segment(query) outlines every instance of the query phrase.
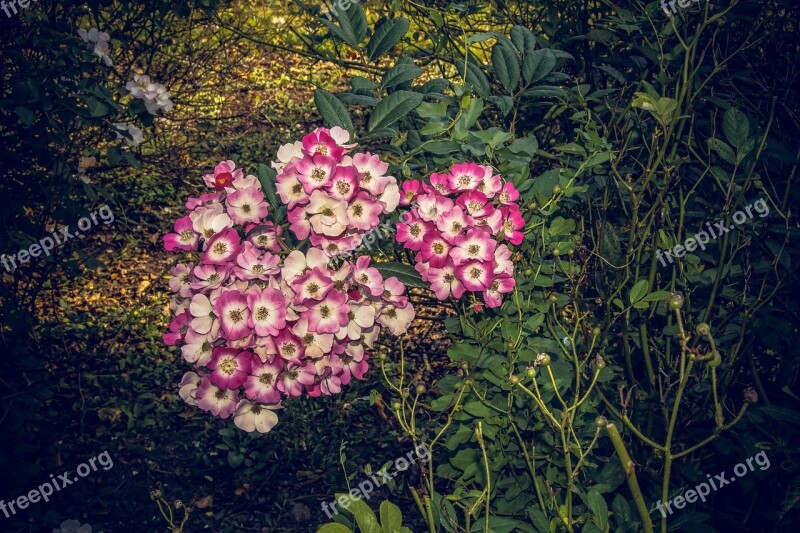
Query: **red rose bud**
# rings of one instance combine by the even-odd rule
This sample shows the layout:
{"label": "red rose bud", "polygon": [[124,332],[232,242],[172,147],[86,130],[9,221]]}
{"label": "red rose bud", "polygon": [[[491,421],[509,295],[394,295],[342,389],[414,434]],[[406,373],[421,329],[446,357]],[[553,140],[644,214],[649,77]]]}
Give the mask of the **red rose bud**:
{"label": "red rose bud", "polygon": [[481,312],[483,308],[483,307],[481,303],[477,303],[473,304],[473,310],[476,312]]}
{"label": "red rose bud", "polygon": [[231,186],[233,178],[231,172],[224,172],[216,175],[215,185],[216,189],[220,190],[225,188]]}

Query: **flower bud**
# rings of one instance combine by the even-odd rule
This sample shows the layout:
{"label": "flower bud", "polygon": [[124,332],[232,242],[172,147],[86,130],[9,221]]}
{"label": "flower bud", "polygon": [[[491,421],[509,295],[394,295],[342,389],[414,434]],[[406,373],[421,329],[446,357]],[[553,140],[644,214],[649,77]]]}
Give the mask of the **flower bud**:
{"label": "flower bud", "polygon": [[749,387],[744,390],[744,398],[745,402],[754,404],[758,402],[758,393],[751,387]]}
{"label": "flower bud", "polygon": [[681,294],[673,293],[668,299],[668,305],[671,310],[676,311],[680,310],[684,303],[684,298]]}

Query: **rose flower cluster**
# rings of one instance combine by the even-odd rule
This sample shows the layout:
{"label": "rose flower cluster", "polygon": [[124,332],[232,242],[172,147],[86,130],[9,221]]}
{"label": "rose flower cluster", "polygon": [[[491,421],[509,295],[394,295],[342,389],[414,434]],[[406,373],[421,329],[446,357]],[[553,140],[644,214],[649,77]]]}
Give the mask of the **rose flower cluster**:
{"label": "rose flower cluster", "polygon": [[416,269],[441,301],[450,297],[459,298],[467,291],[482,293],[485,304],[489,309],[502,305],[502,295],[513,291],[515,284],[511,251],[503,241],[516,245],[522,243],[525,222],[516,203],[519,193],[512,183],[504,183],[491,167],[468,163],[453,164],[448,174],[433,173],[430,178],[430,184],[414,180],[403,183],[400,204],[413,207],[405,223],[399,223],[396,239],[408,249],[415,251]]}
{"label": "rose flower cluster", "polygon": [[232,416],[238,428],[266,433],[277,423],[281,400],[306,394],[313,396],[337,394],[354,377],[360,380],[368,368],[368,353],[383,327],[398,336],[406,331],[415,313],[405,294],[405,286],[392,276],[386,280],[365,256],[332,270],[328,265],[329,257],[319,248],[288,251],[281,235],[281,228],[267,220],[268,207],[256,176],[247,176],[230,161],[224,161],[204,180],[218,191],[187,200],[188,214],[174,222],[174,232],[163,237],[166,250],[187,252],[193,261],[173,267],[169,287],[174,293],[169,306],[175,315],[163,340],[169,345],[180,345],[183,358],[195,367],[181,380],[180,395],[187,402],[224,419]]}
{"label": "rose flower cluster", "polygon": [[343,128],[335,127],[330,129],[320,128],[294,143],[282,146],[277,153],[279,161],[272,165],[279,173],[276,178],[278,195],[287,207],[291,231],[301,240],[308,238],[311,244],[332,256],[353,250],[360,245],[365,234],[375,229],[380,223],[379,217],[394,211],[399,201],[399,189],[395,177],[386,175],[389,166],[377,156],[367,153],[347,154],[355,145],[347,144],[350,134]]}

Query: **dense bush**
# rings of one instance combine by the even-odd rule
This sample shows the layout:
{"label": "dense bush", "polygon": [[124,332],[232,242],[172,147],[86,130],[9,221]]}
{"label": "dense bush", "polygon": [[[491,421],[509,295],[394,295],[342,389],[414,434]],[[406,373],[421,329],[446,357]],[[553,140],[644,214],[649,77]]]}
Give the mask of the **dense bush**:
{"label": "dense bush", "polygon": [[[365,15],[358,6],[339,14],[338,28],[323,20],[334,40],[372,61],[409,26],[414,33],[403,55],[376,77],[352,76],[348,90],[316,101],[324,118],[333,124],[350,125],[343,103],[369,108],[366,138],[387,137],[399,171],[408,179],[440,170],[451,162],[474,159],[494,166],[522,192],[526,238],[514,255],[518,286],[499,312],[475,312],[464,306],[446,324],[456,343],[448,352],[453,370],[440,379],[404,364],[402,354],[390,354],[386,364],[388,393],[401,400],[395,413],[401,428],[416,442],[428,444],[436,461],[417,501],[432,530],[536,530],[653,530],[653,523],[669,526],[655,509],[707,475],[729,468],[743,457],[766,449],[779,469],[789,466],[786,445],[796,433],[792,393],[798,360],[792,356],[795,311],[788,296],[794,288],[791,208],[794,147],[783,143],[797,135],[797,122],[778,119],[778,94],[768,102],[743,100],[742,75],[735,67],[752,60],[753,42],[773,24],[767,6],[702,7],[669,20],[651,6],[645,11],[603,7],[573,11],[577,2],[537,12],[538,23],[508,7],[500,26],[523,20],[504,34],[484,23],[482,8],[447,9],[433,5],[405,17],[381,17],[369,37]],[[759,515],[727,494],[732,520],[697,509],[674,518],[687,530],[708,522],[725,529]],[[792,505],[789,495],[758,518],[777,524]],[[752,74],[777,91],[787,74],[766,68]],[[777,479],[774,472],[754,474],[747,487]],[[695,234],[697,239],[673,256],[663,254]],[[793,369],[787,382],[773,383],[781,369]],[[789,41],[780,53],[796,55],[797,42]],[[431,73],[447,76],[414,84]],[[790,487],[784,471],[776,482]],[[447,75],[455,66],[461,82]]]}

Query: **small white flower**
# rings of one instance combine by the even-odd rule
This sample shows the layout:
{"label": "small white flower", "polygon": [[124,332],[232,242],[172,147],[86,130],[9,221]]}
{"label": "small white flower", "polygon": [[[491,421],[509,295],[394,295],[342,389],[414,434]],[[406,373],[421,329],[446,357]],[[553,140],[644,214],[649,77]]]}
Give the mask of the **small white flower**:
{"label": "small white flower", "polygon": [[273,161],[270,166],[278,172],[281,172],[285,166],[295,158],[300,159],[304,157],[302,141],[295,141],[294,143],[290,143],[283,145],[278,149],[277,154],[278,162]]}
{"label": "small white flower", "polygon": [[237,405],[236,411],[234,414],[234,422],[236,426],[245,431],[249,432],[268,433],[278,422],[278,417],[273,410],[282,408],[279,404],[273,405],[269,405],[254,403],[247,400],[241,400]]}
{"label": "small white flower", "polygon": [[[118,131],[116,134],[118,139],[124,137],[128,145],[136,147],[140,145],[144,140],[144,135],[142,130],[133,124],[119,123],[115,123],[114,126]],[[122,134],[122,132],[128,132],[127,136]]]}
{"label": "small white flower", "polygon": [[126,85],[126,87],[132,96],[143,99],[145,98],[145,93],[150,91],[150,87],[153,86],[148,75],[137,75],[134,76],[134,80],[129,81]]}
{"label": "small white flower", "polygon": [[53,533],[92,533],[92,529],[90,525],[86,524],[82,524],[75,520],[67,520],[62,522],[59,528],[53,530]]}
{"label": "small white flower", "polygon": [[109,34],[105,32],[101,32],[96,28],[92,28],[88,30],[83,29],[79,29],[78,33],[83,40],[88,43],[93,44],[93,53],[100,58],[101,58],[106,66],[113,66],[113,62],[109,54],[110,48],[109,44],[110,40]]}

